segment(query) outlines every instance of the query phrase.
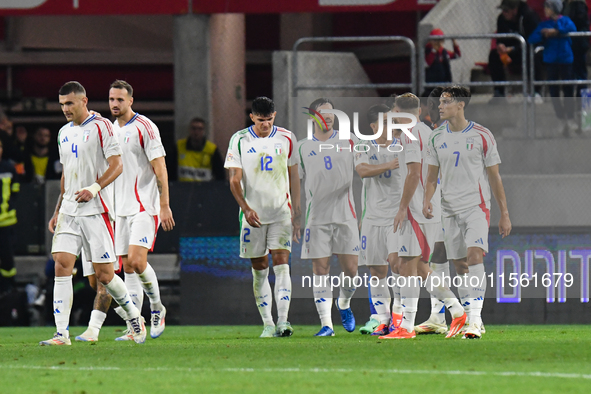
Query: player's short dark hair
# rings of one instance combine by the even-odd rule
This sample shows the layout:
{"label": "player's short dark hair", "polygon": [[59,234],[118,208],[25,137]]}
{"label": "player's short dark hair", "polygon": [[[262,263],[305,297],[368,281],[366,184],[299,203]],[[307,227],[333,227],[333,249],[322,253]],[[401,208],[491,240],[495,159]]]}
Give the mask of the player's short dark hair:
{"label": "player's short dark hair", "polygon": [[420,108],[420,100],[417,96],[412,93],[404,93],[404,94],[397,96],[395,100],[395,105],[399,108],[403,110],[411,110],[415,111]]}
{"label": "player's short dark hair", "polygon": [[384,104],[390,109],[394,108],[396,97],[399,96],[395,93],[393,93],[387,98]]}
{"label": "player's short dark hair", "polygon": [[311,109],[308,111],[310,114],[314,114],[312,110],[316,111],[319,107],[325,104],[330,104],[333,108],[334,110],[334,103],[328,98],[318,98],[311,103],[309,107]]}
{"label": "player's short dark hair", "polygon": [[252,103],[251,112],[253,115],[268,116],[272,115],[275,111],[274,102],[270,98],[263,96],[254,99]]}
{"label": "player's short dark hair", "polygon": [[131,85],[127,82],[123,80],[115,80],[110,86],[110,88],[123,89],[127,90],[128,93],[130,97],[133,97],[133,89]]}
{"label": "player's short dark hair", "polygon": [[379,116],[380,113],[385,114],[389,112],[391,108],[384,104],[378,104],[371,107],[370,107],[367,113],[367,120],[370,124],[378,122]]}
{"label": "player's short dark hair", "polygon": [[447,93],[451,97],[458,101],[464,102],[466,108],[469,103],[471,98],[471,94],[469,88],[464,86],[458,85],[454,85],[449,87],[444,88],[441,94]]}
{"label": "player's short dark hair", "polygon": [[433,88],[428,97],[429,98],[436,98],[438,99],[441,95],[444,89],[444,87],[440,86]]}
{"label": "player's short dark hair", "polygon": [[199,117],[193,117],[189,123],[189,124],[196,123],[203,123],[205,126],[206,122],[203,118]]}
{"label": "player's short dark hair", "polygon": [[86,95],[86,91],[85,89],[79,82],[75,81],[71,81],[66,83],[61,87],[59,91],[59,95],[65,96],[71,93],[77,94],[81,94]]}

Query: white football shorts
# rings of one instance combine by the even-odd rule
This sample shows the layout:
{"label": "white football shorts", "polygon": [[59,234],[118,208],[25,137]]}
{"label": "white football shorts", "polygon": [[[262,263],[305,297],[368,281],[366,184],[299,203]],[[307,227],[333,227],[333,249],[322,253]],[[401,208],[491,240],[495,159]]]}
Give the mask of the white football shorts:
{"label": "white football shorts", "polygon": [[117,256],[124,256],[128,254],[129,245],[135,245],[144,247],[152,251],[154,246],[159,225],[159,217],[143,211],[131,216],[117,216],[115,224],[115,247]]}
{"label": "white football shorts", "polygon": [[287,219],[283,221],[267,224],[263,224],[258,228],[250,226],[247,221],[243,217],[240,239],[240,257],[245,258],[256,258],[266,256],[270,250],[277,250],[282,249],[291,251],[292,228],[291,219]]}
{"label": "white football shorts", "polygon": [[343,223],[334,223],[308,226],[305,230],[303,236],[304,242],[301,255],[301,259],[312,259],[329,257],[333,254],[340,254],[359,255],[359,231],[357,222],[354,218]]}
{"label": "white football shorts", "polygon": [[435,242],[437,231],[441,229],[441,223],[418,223],[414,219],[403,221],[402,226],[398,231],[399,233],[399,246],[398,255],[401,257],[412,257],[421,256],[421,260],[428,262]]}
{"label": "white football shorts", "polygon": [[456,215],[443,218],[444,237],[444,241],[448,259],[462,259],[467,257],[467,247],[480,247],[484,252],[488,252],[489,217],[486,211],[479,206],[475,206]]}
{"label": "white football shorts", "polygon": [[370,224],[363,224],[361,230],[359,261],[359,266],[368,265],[375,266],[384,265],[388,265],[388,255],[392,253],[398,253],[398,248],[399,238],[398,233],[393,233],[393,225],[385,226],[377,226]]}

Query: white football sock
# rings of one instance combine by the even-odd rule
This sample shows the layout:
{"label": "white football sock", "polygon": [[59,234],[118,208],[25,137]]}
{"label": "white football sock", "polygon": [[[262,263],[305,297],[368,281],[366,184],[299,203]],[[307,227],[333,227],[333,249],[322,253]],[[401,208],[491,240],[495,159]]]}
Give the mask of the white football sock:
{"label": "white football sock", "polygon": [[55,277],[53,304],[53,310],[56,327],[56,331],[69,339],[69,321],[73,298],[72,276],[65,276],[63,277]]}
{"label": "white football sock", "polygon": [[[439,300],[442,300],[444,304],[449,310],[453,318],[461,317],[464,313],[464,310],[452,291],[447,286],[441,273],[433,272],[427,279],[425,282],[425,286],[428,292]],[[445,323],[445,316],[443,313],[443,323]]]}
{"label": "white football sock", "polygon": [[97,310],[92,310],[91,315],[89,323],[88,328],[91,329],[92,333],[98,337],[101,328],[106,318],[107,314],[101,311]]}
{"label": "white football sock", "polygon": [[471,304],[470,315],[470,324],[474,323],[479,326],[482,324],[481,313],[483,306],[487,283],[486,275],[483,264],[478,264],[469,267],[468,282],[470,293]]}
{"label": "white football sock", "polygon": [[127,315],[127,314],[123,309],[122,307],[118,306],[119,307],[114,308],[115,311],[124,321],[128,320]]}
{"label": "white football sock", "polygon": [[420,290],[421,278],[417,276],[413,276],[409,277],[406,277],[406,284],[401,279],[401,283],[405,285],[401,287],[401,300],[403,311],[403,319],[401,325],[402,328],[406,329],[409,333],[414,331],[415,320],[420,294]]}
{"label": "white football sock", "polygon": [[[445,305],[443,301],[432,295],[431,295],[430,299],[431,303],[431,311],[430,320],[435,321],[441,324],[445,324]],[[449,262],[439,264],[437,263],[430,263],[430,266],[434,272],[438,274],[439,277],[443,277],[446,281],[450,279],[449,268]],[[445,284],[449,287],[449,285]]]}
{"label": "white football sock", "polygon": [[255,270],[253,267],[252,271],[253,277],[253,290],[256,304],[262,319],[265,326],[269,325],[274,326],[272,315],[272,294],[270,285],[268,279],[269,268],[262,270]]}
{"label": "white football sock", "polygon": [[131,319],[139,317],[140,313],[133,303],[130,297],[126,286],[122,279],[118,275],[114,275],[112,280],[107,284],[103,284],[111,296],[117,303],[120,306],[124,309],[127,314],[129,320]]}
{"label": "white football sock", "polygon": [[339,308],[342,310],[350,308],[350,301],[354,294],[356,290],[356,288],[353,283],[355,277],[346,276],[342,272],[340,276],[341,284],[339,293],[338,304]]}
{"label": "white football sock", "polygon": [[[143,273],[139,274],[138,275],[141,286],[148,297],[150,301],[152,311],[162,311],[163,307],[161,302],[160,295],[158,280],[154,270],[148,262],[147,266]],[[142,296],[143,299],[143,293]]]}
{"label": "white football sock", "polygon": [[391,308],[392,313],[400,315],[401,313],[402,315],[402,308],[401,299],[400,288],[398,285],[398,283],[400,275],[393,272],[392,276],[394,281],[393,280],[393,284],[392,291],[393,289],[392,310]]}
{"label": "white football sock", "polygon": [[140,314],[143,306],[143,300],[144,296],[141,284],[137,273],[124,273],[125,280],[125,284],[128,290],[129,295],[133,303],[140,312]]}
{"label": "white football sock", "polygon": [[331,315],[332,299],[332,293],[329,275],[319,275],[313,274],[313,290],[315,305],[320,318],[322,327],[327,326],[332,329],[333,327]]}
{"label": "white football sock", "polygon": [[467,315],[467,324],[469,323],[471,307],[472,302],[470,298],[470,294],[469,289],[467,285],[468,278],[468,274],[463,275],[457,275],[460,279],[460,284],[457,288],[461,304],[465,311]]}
{"label": "white football sock", "polygon": [[387,285],[387,278],[379,279],[377,286],[373,287],[370,283],[370,288],[373,305],[378,315],[378,319],[380,322],[380,324],[388,324],[391,318],[390,311],[390,293],[389,289]]}
{"label": "white football sock", "polygon": [[274,291],[276,306],[277,304],[278,318],[277,323],[287,322],[291,297],[291,289],[292,285],[291,280],[289,266],[288,264],[275,265],[273,268],[275,275],[275,286]]}

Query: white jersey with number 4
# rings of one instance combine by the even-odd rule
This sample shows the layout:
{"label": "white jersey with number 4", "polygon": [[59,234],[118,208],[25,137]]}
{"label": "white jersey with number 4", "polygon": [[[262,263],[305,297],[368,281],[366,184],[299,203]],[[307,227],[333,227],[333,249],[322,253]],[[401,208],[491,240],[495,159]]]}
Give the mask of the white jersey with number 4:
{"label": "white jersey with number 4", "polygon": [[[378,175],[371,177],[367,177],[363,179],[362,200],[362,222],[379,226],[391,226],[399,208],[402,189],[401,188],[401,173],[400,168],[392,170],[388,170]],[[355,166],[365,163],[365,164],[376,165],[388,163],[399,157],[400,143],[399,139],[394,139],[389,146],[383,146],[379,145],[374,141],[361,141],[356,145],[355,160]]]}
{"label": "white jersey with number 4", "polygon": [[350,140],[340,140],[336,129],[327,141],[320,141],[314,137],[312,140],[303,140],[299,143],[297,158],[299,166],[300,176],[305,179],[305,194],[306,198],[305,219],[306,226],[345,222],[356,218],[352,184],[354,169],[354,146],[357,140],[353,135]]}
{"label": "white jersey with number 4", "polygon": [[113,186],[109,185],[97,193],[96,197],[85,203],[76,202],[76,192],[95,183],[108,168],[108,157],[122,155],[122,153],[118,140],[114,134],[110,120],[94,115],[90,115],[80,125],[76,126],[71,122],[62,127],[58,134],[58,145],[60,160],[63,166],[64,192],[60,212],[72,216],[87,216],[111,212],[113,205]]}
{"label": "white jersey with number 4", "polygon": [[441,212],[440,203],[441,195],[440,187],[438,186],[431,200],[433,210],[431,219],[427,219],[422,213],[424,194],[424,183],[427,177],[428,167],[426,159],[428,154],[427,144],[432,131],[425,123],[420,122],[409,130],[418,139],[412,140],[405,134],[401,134],[401,141],[403,148],[400,159],[401,177],[401,188],[403,188],[408,172],[408,163],[421,163],[420,181],[417,187],[409,205],[409,215],[408,219],[413,219],[419,223],[436,223],[441,222]]}
{"label": "white jersey with number 4", "polygon": [[231,138],[225,162],[225,168],[241,168],[243,172],[242,177],[242,185],[246,202],[257,213],[262,224],[268,224],[291,219],[291,200],[290,196],[288,167],[296,164],[293,152],[297,141],[294,135],[289,131],[280,127],[273,126],[271,133],[266,137],[259,137],[252,127],[236,132]]}
{"label": "white jersey with number 4", "polygon": [[117,136],[122,150],[123,172],[115,181],[116,216],[131,216],[144,211],[153,216],[160,214],[160,198],[157,186],[157,179],[151,164],[152,160],[166,155],[157,126],[148,118],[136,113],[133,118],[121,128],[117,120],[112,124]]}
{"label": "white jersey with number 4", "polygon": [[484,212],[488,212],[490,200],[490,189],[486,168],[496,165],[501,162],[494,136],[488,129],[474,122],[470,122],[463,131],[453,132],[449,129],[449,124],[443,125],[432,132],[429,141],[429,155],[427,160],[428,164],[439,166],[442,179],[442,203],[443,217],[452,216],[476,206],[481,206]]}

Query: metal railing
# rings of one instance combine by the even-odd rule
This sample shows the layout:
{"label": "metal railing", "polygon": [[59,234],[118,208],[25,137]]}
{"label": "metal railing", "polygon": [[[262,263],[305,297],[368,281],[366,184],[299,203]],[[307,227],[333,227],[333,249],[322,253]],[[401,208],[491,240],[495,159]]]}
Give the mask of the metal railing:
{"label": "metal railing", "polygon": [[[426,83],[426,69],[425,46],[429,40],[453,39],[472,40],[507,38],[515,39],[520,42],[521,50],[521,60],[522,70],[526,70],[527,52],[527,44],[525,40],[521,35],[512,33],[506,33],[498,34],[450,35],[428,36],[421,41],[419,47],[419,57],[418,61],[419,67],[419,93],[422,93],[425,88],[441,86],[450,86],[455,83],[436,82],[432,83]],[[527,72],[522,72],[522,77],[521,81],[502,81],[480,82],[474,82],[462,83],[463,86],[474,87],[487,87],[522,86],[522,89],[524,98],[523,103],[524,109],[523,113],[525,129],[529,131],[529,116],[527,108],[528,104],[528,89],[529,89]]]}

